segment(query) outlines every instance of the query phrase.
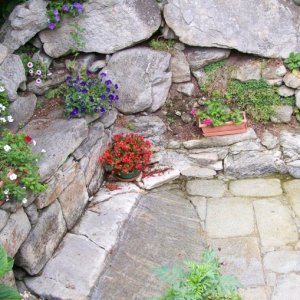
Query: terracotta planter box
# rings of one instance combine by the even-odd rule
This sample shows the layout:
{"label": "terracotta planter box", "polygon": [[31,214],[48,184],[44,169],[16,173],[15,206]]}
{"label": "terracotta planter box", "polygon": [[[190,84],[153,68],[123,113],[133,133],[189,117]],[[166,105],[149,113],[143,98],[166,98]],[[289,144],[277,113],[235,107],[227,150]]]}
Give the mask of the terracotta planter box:
{"label": "terracotta planter box", "polygon": [[208,126],[204,124],[199,124],[199,126],[202,130],[203,132],[203,136],[207,137],[212,136],[216,136],[229,135],[234,134],[243,133],[247,131],[247,121],[245,113],[243,111],[243,119],[241,123],[240,124],[236,124],[232,122],[227,122],[223,125],[212,127],[214,126]]}

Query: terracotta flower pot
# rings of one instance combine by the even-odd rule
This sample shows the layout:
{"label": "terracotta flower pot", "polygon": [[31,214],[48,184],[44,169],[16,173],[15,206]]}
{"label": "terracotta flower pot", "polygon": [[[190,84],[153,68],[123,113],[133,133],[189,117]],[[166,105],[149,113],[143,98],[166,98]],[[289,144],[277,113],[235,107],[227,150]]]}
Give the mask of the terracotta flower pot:
{"label": "terracotta flower pot", "polygon": [[205,124],[199,124],[199,126],[202,130],[203,132],[203,136],[207,137],[212,136],[219,136],[235,134],[239,133],[243,133],[247,131],[247,121],[245,113],[246,112],[242,112],[243,116],[243,120],[240,124],[236,124],[232,122],[227,122],[223,125],[217,126],[209,126]]}

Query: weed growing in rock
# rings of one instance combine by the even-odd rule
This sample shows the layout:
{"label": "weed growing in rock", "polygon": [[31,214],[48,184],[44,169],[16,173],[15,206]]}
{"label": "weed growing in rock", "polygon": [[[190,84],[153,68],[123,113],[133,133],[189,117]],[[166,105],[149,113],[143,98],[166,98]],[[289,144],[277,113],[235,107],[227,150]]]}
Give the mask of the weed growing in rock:
{"label": "weed growing in rock", "polygon": [[149,45],[152,49],[161,51],[172,52],[173,46],[174,48],[175,41],[171,40],[160,39],[158,38],[153,38],[149,43]]}
{"label": "weed growing in rock", "polygon": [[257,122],[268,122],[274,111],[274,105],[287,104],[294,104],[294,97],[289,97],[283,98],[278,95],[276,87],[269,86],[265,81],[261,80],[251,80],[246,82],[242,82],[234,80],[230,81],[225,94],[226,98],[234,100],[240,109],[244,110],[250,117],[252,119]]}
{"label": "weed growing in rock", "polygon": [[169,287],[163,296],[155,299],[159,300],[191,299],[198,300],[203,300],[207,299],[216,300],[241,300],[237,290],[241,286],[234,276],[230,275],[222,275],[220,271],[220,264],[214,251],[206,250],[202,252],[202,258],[199,263],[190,261],[186,262],[186,267],[185,269],[175,266],[163,266],[155,270],[155,272],[161,280],[165,282]]}
{"label": "weed growing in rock", "polygon": [[300,67],[300,52],[295,52],[297,53],[291,52],[288,58],[284,61],[287,66],[291,71],[298,70]]}
{"label": "weed growing in rock", "polygon": [[67,77],[66,82],[68,87],[67,91],[65,95],[65,104],[64,111],[66,116],[70,118],[79,117],[83,116],[87,114],[92,115],[96,113],[102,114],[111,109],[114,102],[119,100],[119,96],[117,95],[118,89],[118,85],[113,83],[110,79],[107,78],[107,74],[104,72],[100,73],[99,78],[95,79],[90,76],[91,75],[89,71],[86,71],[88,75],[83,78],[78,76],[73,79],[69,76]]}
{"label": "weed growing in rock", "polygon": [[10,103],[6,92],[4,87],[0,85],[0,134],[4,127],[9,123],[14,121],[11,115],[10,116],[9,107]]}

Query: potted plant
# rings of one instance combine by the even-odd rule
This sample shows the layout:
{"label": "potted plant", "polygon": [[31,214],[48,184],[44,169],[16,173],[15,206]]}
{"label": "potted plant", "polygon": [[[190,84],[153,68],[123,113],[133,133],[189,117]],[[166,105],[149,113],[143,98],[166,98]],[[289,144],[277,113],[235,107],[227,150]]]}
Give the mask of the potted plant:
{"label": "potted plant", "polygon": [[143,139],[145,138],[141,135],[133,133],[127,133],[125,136],[120,133],[114,135],[112,142],[104,153],[99,159],[99,162],[104,164],[106,170],[110,171],[118,177],[125,180],[130,181],[135,180],[150,162],[151,152],[151,145],[150,141]]}
{"label": "potted plant", "polygon": [[246,118],[245,113],[237,109],[232,110],[227,106],[219,101],[213,100],[207,102],[207,105],[204,111],[200,111],[196,112],[196,116],[198,117],[199,121],[199,126],[202,130],[205,137],[210,136],[214,136],[227,135],[246,132],[247,128],[247,122]]}

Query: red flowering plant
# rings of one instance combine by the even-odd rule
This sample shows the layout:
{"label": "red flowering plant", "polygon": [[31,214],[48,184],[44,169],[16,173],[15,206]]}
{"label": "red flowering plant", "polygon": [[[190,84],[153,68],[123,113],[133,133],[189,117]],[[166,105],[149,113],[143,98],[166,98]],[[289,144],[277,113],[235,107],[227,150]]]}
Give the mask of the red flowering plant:
{"label": "red flowering plant", "polygon": [[117,133],[119,134],[114,135],[112,144],[109,147],[99,159],[99,163],[104,163],[112,169],[112,173],[120,174],[124,174],[133,172],[138,171],[143,171],[150,162],[151,153],[151,144],[149,140],[145,140],[143,136],[138,134],[132,133],[127,133],[124,137],[121,133]]}

